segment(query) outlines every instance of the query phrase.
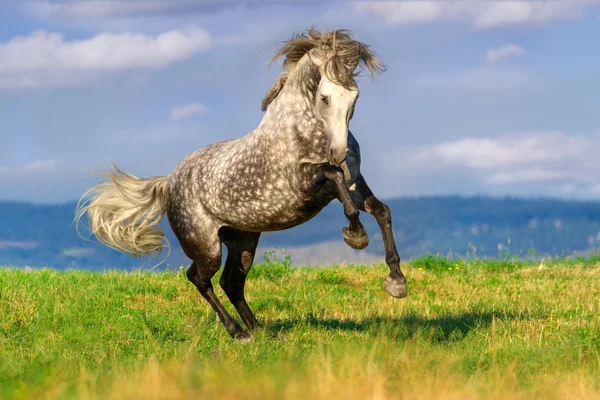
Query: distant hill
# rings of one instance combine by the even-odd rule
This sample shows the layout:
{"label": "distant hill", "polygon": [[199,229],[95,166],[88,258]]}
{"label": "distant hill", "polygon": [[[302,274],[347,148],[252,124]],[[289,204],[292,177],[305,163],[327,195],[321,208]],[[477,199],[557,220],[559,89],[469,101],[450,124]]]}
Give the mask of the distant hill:
{"label": "distant hill", "polygon": [[[564,256],[592,251],[600,241],[600,202],[577,202],[546,199],[534,199],[471,197],[467,198],[446,196],[392,199],[386,201],[392,211],[394,228],[400,254],[404,260],[428,253],[440,253],[444,255],[494,257],[508,254],[524,256],[537,255]],[[55,205],[39,205],[11,202],[0,202],[0,265],[93,269],[151,267],[163,259],[137,259],[121,254],[95,242],[87,242],[78,237],[72,224],[75,203]],[[369,247],[361,252],[352,251],[342,242],[341,229],[346,223],[340,204],[335,201],[313,220],[287,231],[262,234],[259,252],[277,247],[286,249],[296,264],[349,261],[369,262],[381,259],[385,255],[378,227],[373,217],[363,213],[362,218],[371,239]],[[179,248],[176,238],[167,226],[167,237],[173,245],[173,251],[165,265],[176,266],[190,263]]]}

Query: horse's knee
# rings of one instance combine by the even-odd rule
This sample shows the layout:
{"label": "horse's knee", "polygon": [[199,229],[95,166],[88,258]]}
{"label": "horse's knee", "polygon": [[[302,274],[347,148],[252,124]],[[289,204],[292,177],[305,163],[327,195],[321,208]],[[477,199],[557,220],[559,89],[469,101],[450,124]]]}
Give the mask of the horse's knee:
{"label": "horse's knee", "polygon": [[342,169],[338,167],[328,166],[323,172],[324,176],[328,179],[336,183],[336,184],[343,185],[344,183],[344,173]]}

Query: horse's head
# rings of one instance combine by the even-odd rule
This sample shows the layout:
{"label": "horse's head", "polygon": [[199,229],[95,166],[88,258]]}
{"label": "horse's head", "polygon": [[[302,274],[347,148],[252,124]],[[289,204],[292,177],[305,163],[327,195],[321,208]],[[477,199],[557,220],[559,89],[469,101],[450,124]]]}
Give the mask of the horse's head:
{"label": "horse's head", "polygon": [[[312,86],[311,93],[314,97],[314,105],[317,118],[322,122],[327,138],[327,155],[329,163],[339,167],[346,159],[349,122],[352,118],[359,93],[355,78],[360,64],[373,76],[382,72],[386,69],[368,46],[354,39],[350,30],[337,30],[329,32],[320,32],[313,28],[303,33],[294,35],[292,39],[288,40],[271,61],[285,55],[284,71],[266,95],[263,104],[263,111],[275,99],[286,84],[289,76],[296,75],[296,81],[309,76],[314,85],[307,81],[303,84]],[[311,64],[319,81],[314,79],[312,74],[300,76],[296,66]]]}
{"label": "horse's head", "polygon": [[347,152],[348,129],[349,123],[352,118],[356,101],[359,95],[358,87],[353,79],[347,79],[343,82],[338,79],[327,69],[331,69],[330,57],[335,57],[335,53],[332,53],[319,56],[310,53],[320,53],[315,50],[309,53],[312,61],[319,69],[321,78],[315,96],[315,109],[317,118],[319,118],[323,125],[327,139],[327,155],[329,163],[335,166],[339,166],[345,161]]}

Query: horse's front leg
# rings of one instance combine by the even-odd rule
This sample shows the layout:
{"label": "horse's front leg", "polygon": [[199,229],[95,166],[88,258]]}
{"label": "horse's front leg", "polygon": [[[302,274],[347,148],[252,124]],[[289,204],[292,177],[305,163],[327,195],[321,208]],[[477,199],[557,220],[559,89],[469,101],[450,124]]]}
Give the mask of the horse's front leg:
{"label": "horse's front leg", "polygon": [[359,218],[360,211],[353,200],[345,183],[344,174],[343,169],[331,166],[326,166],[322,171],[324,178],[333,182],[337,190],[338,198],[342,204],[344,209],[344,213],[349,222],[348,226],[344,227],[342,231],[345,242],[351,247],[358,250],[363,249],[367,246],[369,242],[367,233]]}
{"label": "horse's front leg", "polygon": [[384,287],[388,294],[394,297],[402,298],[407,296],[406,280],[400,268],[400,257],[397,251],[392,227],[390,210],[388,206],[375,197],[363,177],[359,175],[356,181],[354,190],[350,191],[353,201],[358,208],[374,216],[380,227],[386,253],[386,262],[390,270],[390,274],[385,278]]}

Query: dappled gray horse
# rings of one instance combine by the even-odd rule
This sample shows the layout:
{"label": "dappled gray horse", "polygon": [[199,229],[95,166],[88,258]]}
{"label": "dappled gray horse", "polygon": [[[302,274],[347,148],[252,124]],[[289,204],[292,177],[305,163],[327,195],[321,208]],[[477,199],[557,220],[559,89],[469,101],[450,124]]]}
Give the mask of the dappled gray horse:
{"label": "dappled gray horse", "polygon": [[374,215],[381,229],[390,273],[384,280],[385,290],[394,297],[407,296],[406,282],[399,265],[400,261],[394,241],[389,208],[374,196],[361,174],[359,144],[347,129],[359,94],[355,79],[359,67],[365,67],[372,75],[383,72],[384,67],[366,45],[354,39],[350,30],[323,32],[311,29],[285,42],[273,60],[284,56],[283,72],[269,90],[263,102],[264,116],[259,126],[244,137],[212,144],[191,154],[167,177],[136,178],[117,168],[105,175],[109,179],[85,193],[78,207],[77,222],[87,212],[90,229],[97,239],[111,247],[137,257],[163,249],[165,235],[157,226],[165,213],[184,252],[193,261],[186,275],[217,313],[229,334],[238,340],[251,337],[226,310],[213,291],[211,279],[221,266],[222,242],[229,248],[220,284],[249,330],[258,325],[244,297],[245,279],[252,265],[261,232],[286,229],[304,223],[313,217],[335,198],[340,200],[349,223],[342,231],[345,242],[354,249],[362,249],[368,245],[367,233],[359,220],[359,209]]}

